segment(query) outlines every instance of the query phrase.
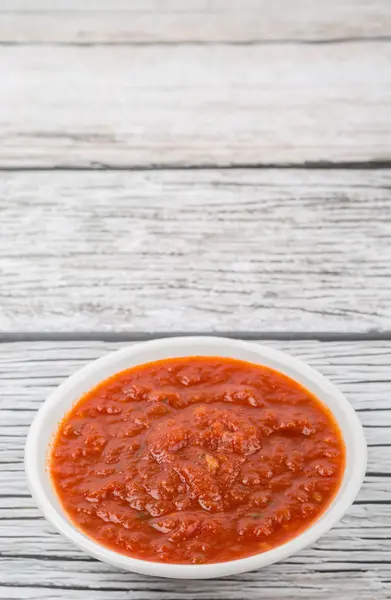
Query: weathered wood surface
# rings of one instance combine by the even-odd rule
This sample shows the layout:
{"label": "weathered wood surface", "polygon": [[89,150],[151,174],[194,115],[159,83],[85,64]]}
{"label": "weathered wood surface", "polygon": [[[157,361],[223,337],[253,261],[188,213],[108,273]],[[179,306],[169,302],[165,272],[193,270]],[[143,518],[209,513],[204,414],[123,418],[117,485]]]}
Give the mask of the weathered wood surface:
{"label": "weathered wood surface", "polygon": [[310,548],[280,564],[244,575],[214,581],[194,582],[160,580],[123,572],[90,559],[57,534],[41,516],[27,490],[22,463],[24,442],[27,429],[43,399],[67,376],[87,362],[124,344],[92,342],[8,343],[0,346],[0,598],[19,599],[84,600],[87,596],[99,600],[209,600],[273,599],[298,600],[317,598],[324,600],[334,597],[340,600],[388,600],[391,596],[391,503],[391,407],[389,399],[390,382],[391,342],[265,342],[295,354],[319,369],[341,388],[358,411],[364,425],[369,446],[369,459],[367,477],[357,501],[339,525]]}
{"label": "weathered wood surface", "polygon": [[281,0],[273,2],[266,0],[223,0],[213,1],[195,0],[184,2],[177,0],[161,2],[154,0],[94,0],[89,2],[76,0],[3,0],[0,4],[0,42],[25,43],[118,43],[258,43],[290,40],[309,42],[319,42],[355,38],[388,37],[391,32],[391,14],[388,0],[329,0],[325,2],[306,0]]}
{"label": "weathered wood surface", "polygon": [[114,172],[48,172],[2,173],[0,179],[0,331],[197,331],[216,330],[361,332],[391,329],[391,258],[390,235],[391,211],[391,171],[234,170],[230,171]]}
{"label": "weathered wood surface", "polygon": [[391,12],[388,0],[350,0],[321,3],[308,0],[274,2],[249,0],[182,3],[176,0],[161,3],[154,0],[132,2],[100,0],[90,2],[33,0],[1,1],[0,6],[0,75],[3,89],[0,95],[0,167],[103,167],[297,164],[325,162],[388,163],[391,159]]}
{"label": "weathered wood surface", "polygon": [[391,159],[391,43],[383,40],[364,43],[241,45],[208,46],[198,45],[110,46],[44,46],[4,45],[0,53],[0,168],[43,167],[110,167],[270,165],[316,163],[389,163]]}
{"label": "weathered wood surface", "polygon": [[[390,167],[391,161],[391,13],[389,0],[271,1],[265,0],[164,0],[0,0],[0,332],[230,330],[361,333],[391,330],[390,170],[307,170],[308,165]],[[0,344],[0,598],[46,600],[257,600],[300,600],[304,599],[389,600],[391,596],[391,406],[389,398],[391,342],[281,342],[273,344],[297,354],[330,376],[345,391],[363,420],[369,445],[369,470],[358,501],[339,525],[309,550],[265,570],[212,582],[169,582],[120,572],[86,557],[54,532],[39,514],[27,490],[21,462],[26,431],[44,397],[74,369],[120,344],[53,342]],[[299,170],[218,170],[218,166],[282,166],[297,165]],[[81,169],[132,169],[114,172],[58,171],[62,167]]]}

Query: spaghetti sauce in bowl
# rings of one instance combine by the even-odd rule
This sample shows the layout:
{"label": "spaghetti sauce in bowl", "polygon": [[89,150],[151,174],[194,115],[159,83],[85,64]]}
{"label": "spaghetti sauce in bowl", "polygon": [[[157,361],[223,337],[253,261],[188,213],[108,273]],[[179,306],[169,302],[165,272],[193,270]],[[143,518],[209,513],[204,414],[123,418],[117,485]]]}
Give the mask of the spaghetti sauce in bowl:
{"label": "spaghetti sauce in bowl", "polygon": [[[105,377],[73,403],[53,432],[46,473],[64,514],[75,529],[102,551],[121,558],[121,567],[128,560],[135,564],[163,563],[165,569],[204,569],[204,576],[214,576],[208,569],[247,562],[251,569],[262,555],[272,556],[314,530],[328,514],[343,485],[347,468],[347,449],[343,433],[333,411],[305,386],[273,367],[228,356],[206,355],[187,355],[162,358],[158,352],[157,360],[138,364]],[[226,574],[248,569],[231,569]],[[152,570],[133,568],[141,573]]]}
{"label": "spaghetti sauce in bowl", "polygon": [[345,466],[345,448],[339,429],[331,413],[308,391],[291,379],[269,368],[233,359],[214,357],[188,357],[166,360],[139,366],[115,375],[86,394],[62,421],[52,449],[50,468],[56,490],[66,511],[74,523],[93,539],[118,551],[138,558],[155,561],[196,564],[231,560],[266,551],[285,542],[311,524],[328,506],[338,490]]}

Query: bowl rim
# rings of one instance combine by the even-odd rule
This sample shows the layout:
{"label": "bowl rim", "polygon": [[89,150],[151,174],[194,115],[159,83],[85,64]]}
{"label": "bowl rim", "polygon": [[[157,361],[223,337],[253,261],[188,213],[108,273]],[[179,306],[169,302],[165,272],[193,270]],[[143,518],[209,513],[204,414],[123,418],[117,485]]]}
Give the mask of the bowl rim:
{"label": "bowl rim", "polygon": [[[367,461],[367,448],[362,425],[352,406],[336,386],[315,369],[303,361],[277,349],[255,342],[217,336],[185,336],[161,338],[133,344],[107,354],[87,364],[72,374],[51,393],[40,407],[29,429],[25,446],[25,469],[30,492],[46,519],[65,537],[90,556],[114,566],[141,574],[172,578],[191,579],[204,579],[237,574],[267,566],[284,559],[312,544],[339,521],[353,502],[363,482]],[[351,474],[340,494],[342,488],[330,505],[311,526],[287,542],[266,552],[231,561],[194,565],[154,562],[130,557],[111,550],[88,537],[73,525],[63,509],[61,513],[54,507],[41,482],[42,469],[38,466],[39,442],[45,422],[50,418],[51,410],[75,387],[102,369],[114,367],[123,358],[136,359],[129,368],[159,359],[137,361],[137,354],[145,350],[155,351],[159,350],[176,351],[183,345],[190,347],[201,343],[212,348],[219,344],[223,347],[232,349],[232,358],[242,359],[234,355],[235,350],[250,351],[258,355],[259,359],[271,360],[306,379],[305,387],[311,391],[311,382],[321,385],[338,403],[347,420],[350,438],[349,443],[343,435],[346,447],[350,447],[355,458],[351,468]],[[208,354],[185,352],[181,356],[200,356]],[[215,352],[209,356],[219,356]],[[51,446],[48,441],[47,452]],[[69,407],[63,411],[64,416]],[[85,387],[91,389],[95,385]],[[99,380],[104,381],[107,376]]]}

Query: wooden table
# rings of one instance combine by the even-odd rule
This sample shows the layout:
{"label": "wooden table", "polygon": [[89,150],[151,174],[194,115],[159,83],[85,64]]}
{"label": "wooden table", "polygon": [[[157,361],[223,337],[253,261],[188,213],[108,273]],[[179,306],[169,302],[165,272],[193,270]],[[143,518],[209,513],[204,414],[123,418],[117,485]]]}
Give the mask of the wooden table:
{"label": "wooden table", "polygon": [[[391,591],[391,6],[388,0],[285,0],[167,1],[132,0],[0,0],[0,423],[0,598],[46,600],[300,600],[304,599],[391,600]],[[112,349],[166,332],[223,332],[264,342],[299,356],[324,372],[345,392],[365,425],[369,449],[368,471],[360,496],[341,523],[312,547],[278,565],[240,576],[201,582],[160,580],[118,571],[87,557],[58,535],[41,516],[28,492],[23,472],[23,447],[27,429],[43,399],[73,370]]]}

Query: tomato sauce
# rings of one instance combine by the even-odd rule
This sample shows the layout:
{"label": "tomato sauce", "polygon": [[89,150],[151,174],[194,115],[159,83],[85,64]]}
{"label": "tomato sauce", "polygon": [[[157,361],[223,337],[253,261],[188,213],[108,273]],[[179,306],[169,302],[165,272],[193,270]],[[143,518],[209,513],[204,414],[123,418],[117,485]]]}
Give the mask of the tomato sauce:
{"label": "tomato sauce", "polygon": [[151,561],[192,564],[227,561],[266,551],[284,543],[310,526],[326,509],[339,489],[345,466],[345,448],[339,429],[331,413],[312,394],[290,378],[269,368],[237,360],[217,357],[188,357],[160,361],[139,366],[117,374],[100,384],[80,399],[60,424],[51,452],[50,469],[55,488],[66,512],[76,526],[95,541],[123,554]]}

